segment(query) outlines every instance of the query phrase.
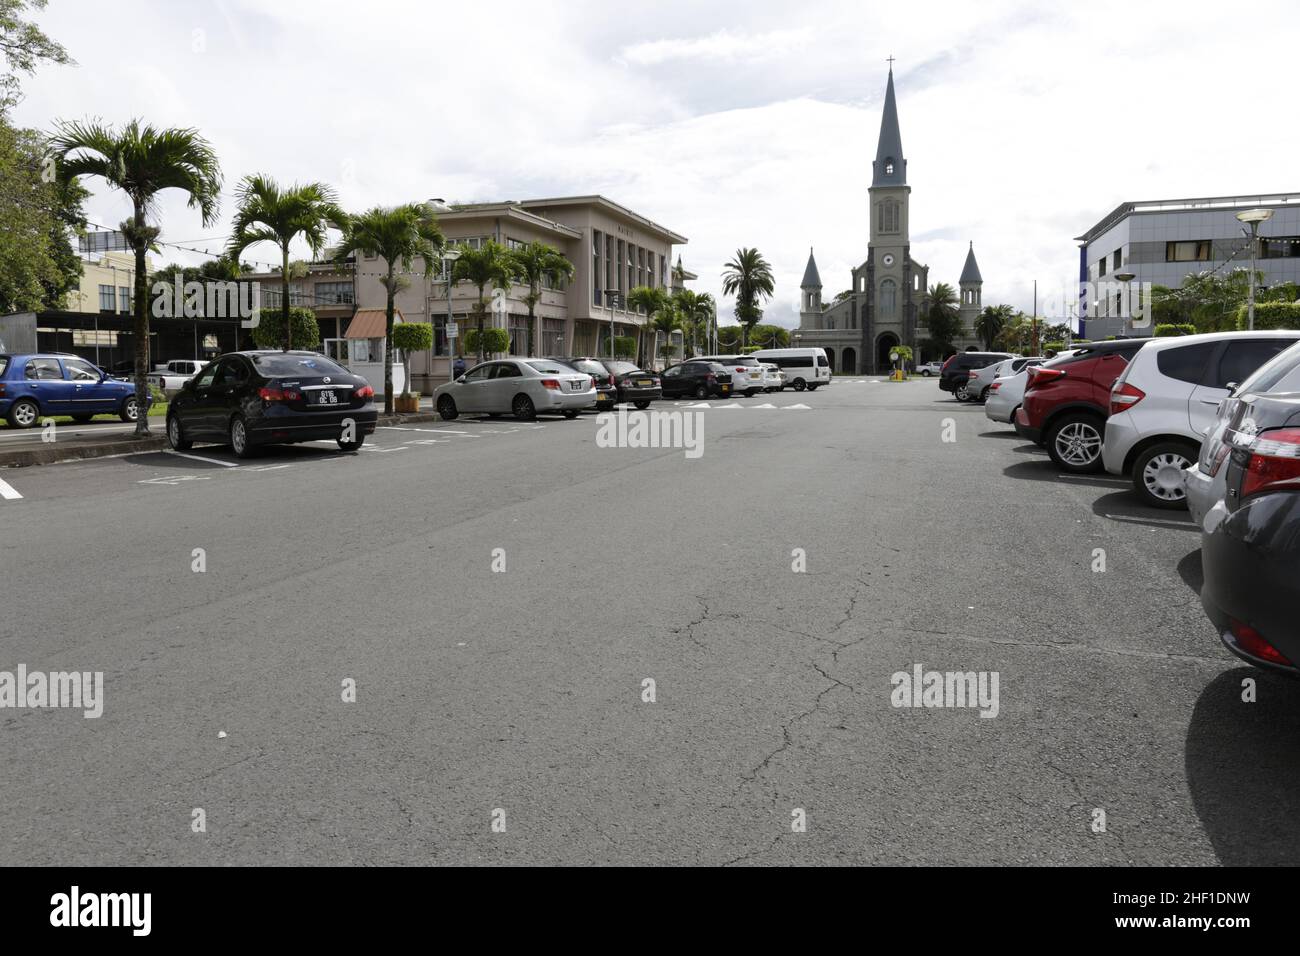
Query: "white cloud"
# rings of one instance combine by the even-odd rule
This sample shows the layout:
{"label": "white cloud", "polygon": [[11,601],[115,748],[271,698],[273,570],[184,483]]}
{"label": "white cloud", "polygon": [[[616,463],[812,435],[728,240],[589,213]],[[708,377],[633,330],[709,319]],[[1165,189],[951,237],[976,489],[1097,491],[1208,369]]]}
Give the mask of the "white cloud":
{"label": "white cloud", "polygon": [[[229,185],[221,224],[205,228],[177,196],[160,208],[165,239],[222,235],[227,227],[235,182],[249,172],[336,184],[348,208],[429,198],[504,198],[600,192],[691,238],[682,260],[717,295],[722,264],[740,246],[758,246],[773,264],[779,286],[766,318],[791,324],[808,246],[815,245],[827,299],[848,285],[848,270],[867,254],[866,206],[888,55],[894,55],[902,134],[912,192],[913,256],[931,266],[931,280],[954,282],[972,238],[985,279],[984,299],[1029,308],[1035,278],[1043,301],[1058,303],[1078,270],[1075,237],[1123,200],[1296,189],[1289,91],[1296,7],[1279,1],[1225,5],[1207,0],[1137,4],[1108,0],[1059,8],[1018,1],[910,3],[905,11],[847,0],[806,0],[796,8],[770,0],[703,5],[682,0],[615,8],[596,0],[551,5],[519,0],[447,7],[414,2],[183,0],[152,8],[127,0],[111,8],[54,0],[38,19],[82,65],[44,68],[27,81],[18,121],[45,128],[56,118],[142,116],[158,125],[195,125],[214,142]],[[127,214],[121,196],[98,190],[91,207],[111,226]],[[1250,58],[1239,49],[1242,26],[1250,27]],[[192,50],[195,30],[202,31],[204,52]]]}

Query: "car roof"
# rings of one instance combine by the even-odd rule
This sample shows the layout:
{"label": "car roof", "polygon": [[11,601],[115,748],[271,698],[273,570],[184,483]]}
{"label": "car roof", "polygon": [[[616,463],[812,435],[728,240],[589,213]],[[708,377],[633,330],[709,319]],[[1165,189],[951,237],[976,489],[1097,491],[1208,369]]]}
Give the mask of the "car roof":
{"label": "car roof", "polygon": [[1248,340],[1259,339],[1289,338],[1300,340],[1300,331],[1276,329],[1271,330],[1235,331],[1204,333],[1189,335],[1152,338],[1143,349],[1143,352],[1151,352],[1205,342],[1215,342],[1242,339]]}

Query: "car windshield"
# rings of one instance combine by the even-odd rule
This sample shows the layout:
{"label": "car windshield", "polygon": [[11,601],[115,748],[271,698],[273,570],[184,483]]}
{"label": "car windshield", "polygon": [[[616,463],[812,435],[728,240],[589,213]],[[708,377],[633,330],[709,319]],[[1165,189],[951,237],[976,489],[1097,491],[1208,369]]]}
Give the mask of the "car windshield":
{"label": "car windshield", "polygon": [[256,354],[249,356],[256,370],[265,377],[328,375],[346,375],[351,374],[337,364],[321,355],[299,355],[291,353],[275,353],[273,354]]}
{"label": "car windshield", "polygon": [[536,361],[523,363],[535,371],[544,374],[572,374],[576,369],[558,362],[550,361]]}

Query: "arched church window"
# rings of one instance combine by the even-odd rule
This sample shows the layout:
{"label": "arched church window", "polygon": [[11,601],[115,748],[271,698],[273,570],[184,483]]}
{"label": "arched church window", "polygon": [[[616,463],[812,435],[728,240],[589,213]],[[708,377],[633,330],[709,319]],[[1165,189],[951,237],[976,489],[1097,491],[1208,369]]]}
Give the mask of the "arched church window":
{"label": "arched church window", "polygon": [[882,316],[891,316],[895,314],[897,306],[897,285],[892,279],[884,279],[880,285],[880,306]]}
{"label": "arched church window", "polygon": [[886,158],[885,167],[885,175],[893,175],[894,171],[894,162],[892,157]]}
{"label": "arched church window", "polygon": [[899,222],[900,204],[895,201],[884,201],[878,205],[878,230],[883,233],[897,233],[899,229]]}

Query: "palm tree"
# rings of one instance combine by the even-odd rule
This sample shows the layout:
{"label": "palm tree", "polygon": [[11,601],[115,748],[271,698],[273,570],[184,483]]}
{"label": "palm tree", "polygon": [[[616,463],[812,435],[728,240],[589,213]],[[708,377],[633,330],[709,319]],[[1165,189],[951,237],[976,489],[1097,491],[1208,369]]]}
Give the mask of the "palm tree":
{"label": "palm tree", "polygon": [[399,264],[403,273],[411,273],[415,259],[422,260],[426,279],[431,276],[445,246],[445,241],[430,205],[411,203],[392,207],[375,207],[357,216],[345,216],[342,223],[343,235],[334,257],[339,262],[357,254],[380,257],[385,262],[386,272],[381,281],[386,290],[386,335],[384,365],[385,414],[392,414],[393,408],[392,360],[396,294],[405,284],[406,280],[397,274]]}
{"label": "palm tree", "polygon": [[1014,311],[1010,305],[986,306],[977,318],[974,324],[974,330],[983,343],[986,350],[991,350],[1009,321],[1014,316]]}
{"label": "palm tree", "polygon": [[708,293],[697,293],[691,290],[680,288],[673,291],[673,298],[682,321],[682,326],[690,336],[693,355],[699,352],[698,340],[702,332],[706,343],[706,350],[711,339],[709,324],[716,312],[713,297]]}
{"label": "palm tree", "polygon": [[146,256],[161,230],[148,224],[148,216],[156,210],[157,196],[163,189],[176,188],[187,192],[189,207],[199,209],[204,227],[214,222],[219,206],[222,179],[218,160],[209,143],[196,130],[171,128],[160,130],[133,118],[119,131],[96,122],[58,124],[50,146],[60,165],[60,173],[70,181],[86,175],[98,176],[127,195],[133,206],[132,218],[119,226],[135,254],[133,335],[135,344],[136,436],[146,436],[149,432],[147,415],[149,328]]}
{"label": "palm tree", "polygon": [[544,280],[557,284],[561,281],[571,279],[575,271],[572,263],[556,249],[539,241],[533,241],[509,252],[510,263],[515,277],[523,282],[528,288],[524,300],[528,308],[528,330],[527,355],[534,356],[535,306],[541,299],[541,287]]}
{"label": "palm tree", "polygon": [[319,183],[296,184],[284,189],[273,179],[260,175],[249,175],[242,180],[237,191],[238,211],[234,220],[226,255],[235,259],[250,246],[262,242],[274,242],[281,251],[281,316],[285,333],[284,350],[292,349],[292,328],[289,320],[291,275],[289,247],[296,238],[303,237],[315,258],[324,250],[329,225],[341,226],[346,218],[331,187]]}
{"label": "palm tree", "polygon": [[742,326],[742,349],[744,346],[744,333],[762,318],[761,303],[774,293],[774,279],[770,265],[756,248],[742,248],[737,250],[735,257],[724,266],[722,293],[736,296],[735,314]]}
{"label": "palm tree", "polygon": [[[672,310],[673,302],[667,291],[660,287],[637,286],[628,291],[627,302],[629,307],[645,313],[648,322],[658,329],[655,317],[661,315],[666,311]],[[643,343],[640,336],[646,326],[638,330],[638,353],[643,353]],[[638,354],[638,364],[641,360],[641,354]]]}
{"label": "palm tree", "polygon": [[475,310],[479,335],[479,361],[483,362],[485,355],[482,331],[484,327],[486,308],[485,290],[490,285],[495,288],[508,289],[514,279],[513,265],[509,250],[494,240],[489,239],[476,249],[463,245],[459,247],[460,257],[455,262],[452,273],[453,284],[466,280],[478,288],[478,299]]}
{"label": "palm tree", "polygon": [[963,331],[961,326],[958,294],[950,284],[940,282],[930,287],[928,297],[929,303],[926,320],[930,339],[946,348]]}

